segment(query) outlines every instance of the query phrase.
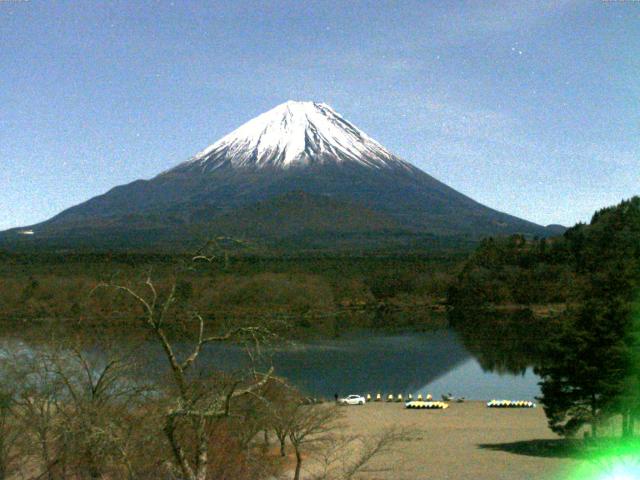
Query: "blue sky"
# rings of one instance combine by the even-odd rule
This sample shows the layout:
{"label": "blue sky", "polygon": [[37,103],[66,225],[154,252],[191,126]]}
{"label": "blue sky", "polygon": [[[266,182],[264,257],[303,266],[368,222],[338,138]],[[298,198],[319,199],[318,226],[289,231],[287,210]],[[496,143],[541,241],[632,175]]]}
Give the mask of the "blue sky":
{"label": "blue sky", "polygon": [[122,183],[150,177],[181,162],[256,115],[288,99],[324,101],[398,155],[460,191],[489,206],[543,224],[588,221],[593,211],[640,192],[640,2],[582,0],[488,1],[228,1],[87,1],[1,0],[0,5],[0,229],[36,223]]}

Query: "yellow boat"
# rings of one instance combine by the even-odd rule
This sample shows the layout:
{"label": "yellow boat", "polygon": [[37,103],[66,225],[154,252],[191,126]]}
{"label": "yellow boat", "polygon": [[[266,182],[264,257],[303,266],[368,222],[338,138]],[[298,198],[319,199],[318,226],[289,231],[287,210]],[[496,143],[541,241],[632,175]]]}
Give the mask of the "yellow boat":
{"label": "yellow boat", "polygon": [[410,401],[405,403],[405,408],[412,409],[445,409],[449,406],[447,403],[438,401],[421,401],[418,400],[414,401]]}

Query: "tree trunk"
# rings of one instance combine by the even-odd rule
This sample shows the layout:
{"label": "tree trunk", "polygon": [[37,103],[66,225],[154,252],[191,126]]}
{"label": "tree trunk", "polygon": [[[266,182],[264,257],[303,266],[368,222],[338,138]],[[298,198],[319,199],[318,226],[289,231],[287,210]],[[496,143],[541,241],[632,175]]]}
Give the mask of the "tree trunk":
{"label": "tree trunk", "polygon": [[267,447],[270,443],[269,433],[267,429],[266,428],[263,432],[264,436],[264,443]]}
{"label": "tree trunk", "polygon": [[591,416],[592,418],[591,423],[592,433],[592,437],[594,440],[597,436],[597,415],[596,417],[597,410],[596,403],[596,399],[594,394],[592,394],[591,397]]}
{"label": "tree trunk", "polygon": [[622,437],[626,439],[629,435],[629,426],[630,420],[629,413],[625,411],[625,412],[622,413]]}
{"label": "tree trunk", "polygon": [[46,475],[47,480],[54,480],[54,476],[52,470],[53,465],[52,465],[48,442],[46,438],[46,432],[39,432],[42,455],[43,465]]}
{"label": "tree trunk", "polygon": [[102,478],[102,474],[101,469],[98,464],[96,457],[91,449],[89,449],[84,452],[84,458],[86,470],[88,477],[93,480],[99,480]]}
{"label": "tree trunk", "polygon": [[299,480],[300,478],[301,469],[302,459],[300,451],[297,447],[295,447],[296,459],[296,464],[294,476],[294,480]]}
{"label": "tree trunk", "polygon": [[92,465],[89,465],[87,469],[88,477],[92,480],[100,480],[102,477],[101,471],[96,467]]}
{"label": "tree trunk", "polygon": [[205,418],[199,418],[197,424],[197,436],[198,440],[197,461],[197,471],[196,480],[207,480],[208,462],[208,440],[206,432],[206,422]]}
{"label": "tree trunk", "polygon": [[175,437],[175,421],[172,416],[167,416],[164,431],[166,435],[177,463],[183,475],[185,480],[196,480],[196,477],[190,465],[182,448]]}
{"label": "tree trunk", "polygon": [[280,455],[283,457],[287,456],[286,455],[285,446],[286,448],[286,437],[281,437],[283,438],[279,438],[280,442]]}
{"label": "tree trunk", "polygon": [[5,443],[5,439],[0,436],[0,480],[5,480],[7,477],[8,460],[9,454],[7,447]]}

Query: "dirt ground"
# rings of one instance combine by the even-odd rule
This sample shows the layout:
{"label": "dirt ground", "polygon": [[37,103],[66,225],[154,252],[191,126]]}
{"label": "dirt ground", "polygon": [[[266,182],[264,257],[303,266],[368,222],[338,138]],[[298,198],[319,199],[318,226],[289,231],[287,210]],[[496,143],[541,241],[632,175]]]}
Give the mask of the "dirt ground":
{"label": "dirt ground", "polygon": [[407,410],[402,403],[370,403],[366,405],[344,407],[346,424],[349,433],[371,435],[393,426],[414,428],[420,431],[416,440],[401,443],[398,447],[398,452],[374,462],[374,467],[390,469],[384,472],[370,472],[366,477],[371,479],[488,480],[517,480],[524,479],[561,480],[567,478],[567,472],[577,465],[578,460],[570,458],[566,455],[557,436],[548,429],[542,408],[528,409],[488,409],[483,402],[452,403],[447,410]]}

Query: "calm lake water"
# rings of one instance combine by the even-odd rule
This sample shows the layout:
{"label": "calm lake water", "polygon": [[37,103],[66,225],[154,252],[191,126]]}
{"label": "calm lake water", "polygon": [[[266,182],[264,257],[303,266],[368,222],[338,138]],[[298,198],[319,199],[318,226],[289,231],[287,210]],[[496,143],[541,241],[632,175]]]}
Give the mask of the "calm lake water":
{"label": "calm lake water", "polygon": [[[424,333],[410,333],[398,335],[356,334],[342,338],[288,344],[270,352],[269,357],[279,376],[285,377],[309,396],[331,398],[336,393],[343,395],[358,393],[406,394],[430,393],[436,398],[447,392],[470,399],[486,400],[493,398],[532,399],[539,394],[538,379],[529,368],[521,369],[519,374],[493,372],[482,368],[478,360],[467,350],[458,334],[452,328]],[[202,351],[199,362],[201,366],[233,371],[247,363],[247,357],[240,347],[227,344],[212,344]],[[155,343],[147,341],[136,348],[136,355],[145,365],[145,370],[160,373],[166,368],[161,351]],[[10,349],[31,349],[29,342],[12,337],[0,342]],[[101,356],[99,352],[93,351],[97,358]]]}
{"label": "calm lake water", "polygon": [[455,332],[448,329],[431,332],[386,336],[358,336],[351,338],[319,341],[284,350],[274,355],[273,362],[277,371],[312,396],[332,397],[334,393],[345,395],[353,393],[413,394],[430,393],[437,399],[445,392],[471,399],[511,398],[532,399],[540,393],[537,377],[529,367],[520,374],[499,373],[483,370],[479,363],[465,348]]}

